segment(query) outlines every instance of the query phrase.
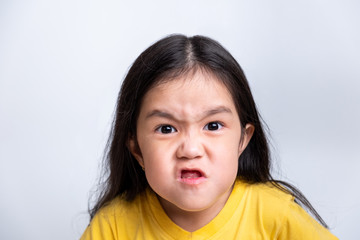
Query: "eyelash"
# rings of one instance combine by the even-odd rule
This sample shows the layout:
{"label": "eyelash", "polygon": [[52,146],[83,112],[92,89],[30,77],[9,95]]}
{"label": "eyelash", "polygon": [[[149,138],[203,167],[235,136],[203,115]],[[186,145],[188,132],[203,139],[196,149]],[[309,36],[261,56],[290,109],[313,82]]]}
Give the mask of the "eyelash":
{"label": "eyelash", "polygon": [[[175,132],[177,132],[177,131],[173,126],[169,125],[161,125],[154,130],[157,132],[159,132],[163,134],[167,134]],[[163,128],[166,128],[164,127],[169,127],[171,128],[171,132],[162,132]]]}
{"label": "eyelash", "polygon": [[[161,125],[155,129],[155,131],[164,134],[168,134],[172,133],[177,132],[177,129],[174,127],[170,125]],[[209,131],[215,131],[219,130],[224,127],[224,124],[223,124],[219,122],[214,121],[206,124],[203,129]],[[209,127],[210,124],[217,124],[216,129],[211,130]],[[167,128],[166,130],[164,129]],[[165,130],[164,132],[162,131]]]}
{"label": "eyelash", "polygon": [[[222,122],[212,121],[214,122],[209,122],[209,123],[205,125],[204,129],[210,131],[216,131],[224,127],[224,124],[220,123]],[[209,127],[210,124],[217,124],[217,129],[214,130],[210,130]]]}

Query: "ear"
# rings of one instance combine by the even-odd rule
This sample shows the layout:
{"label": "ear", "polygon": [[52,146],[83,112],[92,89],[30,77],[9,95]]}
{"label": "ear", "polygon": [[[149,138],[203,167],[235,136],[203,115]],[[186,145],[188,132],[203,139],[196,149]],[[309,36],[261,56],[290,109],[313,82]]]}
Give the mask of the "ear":
{"label": "ear", "polygon": [[243,131],[244,131],[244,134],[242,140],[239,145],[239,151],[238,156],[240,156],[243,151],[244,151],[251,139],[253,135],[255,128],[252,124],[246,124],[246,125]]}
{"label": "ear", "polygon": [[144,168],[144,163],[143,159],[139,146],[135,137],[130,137],[128,141],[128,148],[131,153],[135,158],[141,167]]}

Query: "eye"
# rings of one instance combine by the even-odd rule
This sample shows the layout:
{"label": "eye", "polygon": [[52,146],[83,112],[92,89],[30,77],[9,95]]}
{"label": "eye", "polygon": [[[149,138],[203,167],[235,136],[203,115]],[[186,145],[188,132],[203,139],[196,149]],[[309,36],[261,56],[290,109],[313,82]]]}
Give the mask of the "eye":
{"label": "eye", "polygon": [[205,130],[214,131],[221,129],[223,126],[224,125],[218,122],[211,122],[207,124],[206,124],[204,128]]}
{"label": "eye", "polygon": [[166,134],[173,133],[177,131],[173,126],[169,125],[163,125],[159,126],[157,129],[156,127],[156,132],[161,132],[159,133]]}

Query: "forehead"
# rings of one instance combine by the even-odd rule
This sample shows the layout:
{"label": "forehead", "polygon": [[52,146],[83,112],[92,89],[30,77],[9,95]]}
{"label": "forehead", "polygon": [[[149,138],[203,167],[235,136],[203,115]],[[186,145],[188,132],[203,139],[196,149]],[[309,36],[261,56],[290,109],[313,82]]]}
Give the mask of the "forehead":
{"label": "forehead", "polygon": [[151,88],[145,95],[143,99],[140,111],[150,111],[159,108],[160,111],[163,108],[168,111],[177,111],[183,114],[190,114],[194,115],[198,112],[205,111],[215,107],[224,106],[230,109],[236,114],[236,109],[232,97],[229,91],[222,81],[212,74],[204,71],[197,71],[192,74],[188,74],[174,78],[161,80],[158,84]]}

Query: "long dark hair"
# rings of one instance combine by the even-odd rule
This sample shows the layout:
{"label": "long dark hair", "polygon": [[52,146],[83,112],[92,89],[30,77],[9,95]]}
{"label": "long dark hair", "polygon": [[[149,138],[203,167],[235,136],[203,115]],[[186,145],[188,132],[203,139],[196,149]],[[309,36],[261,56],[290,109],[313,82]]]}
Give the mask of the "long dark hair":
{"label": "long dark hair", "polygon": [[187,37],[183,35],[171,35],[160,40],[148,48],[136,59],[123,82],[118,98],[115,116],[106,149],[104,161],[106,171],[102,185],[102,189],[95,204],[89,211],[91,219],[99,209],[117,196],[121,196],[126,200],[131,201],[148,186],[143,170],[128,149],[128,142],[130,138],[136,138],[136,124],[143,97],[153,86],[161,81],[169,81],[174,77],[194,71],[199,68],[203,69],[215,75],[227,87],[231,94],[243,127],[250,122],[255,128],[254,133],[247,147],[238,159],[238,177],[249,183],[263,183],[270,182],[276,187],[294,196],[296,202],[308,209],[318,220],[323,226],[328,227],[323,220],[300,191],[286,182],[274,180],[270,173],[271,165],[269,146],[256,105],[246,78],[240,66],[230,53],[217,42],[209,38],[202,36]]}

